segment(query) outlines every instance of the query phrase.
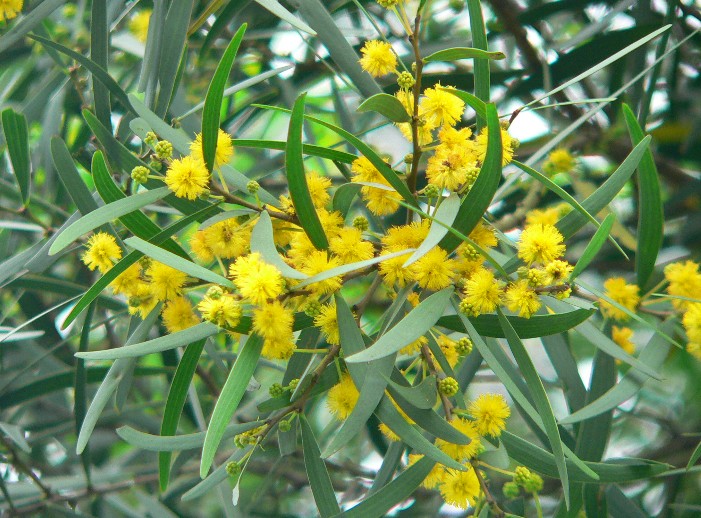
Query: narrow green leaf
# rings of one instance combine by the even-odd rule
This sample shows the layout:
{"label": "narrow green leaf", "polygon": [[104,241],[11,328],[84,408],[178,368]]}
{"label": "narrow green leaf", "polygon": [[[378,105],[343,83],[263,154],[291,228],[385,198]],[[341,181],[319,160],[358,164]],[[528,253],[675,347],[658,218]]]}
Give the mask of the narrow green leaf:
{"label": "narrow green leaf", "polygon": [[200,478],[205,478],[211,466],[224,432],[244,395],[250,379],[254,372],[262,349],[263,341],[260,336],[254,334],[249,336],[229,374],[221,393],[215,405],[207,431],[202,453],[200,468]]}
{"label": "narrow green leaf", "polygon": [[247,25],[243,24],[230,41],[225,52],[216,69],[205,98],[202,123],[202,136],[203,158],[208,169],[212,171],[214,167],[218,135],[220,124],[220,115],[224,89],[231,71],[237,53],[245,32]]}
{"label": "narrow green leaf", "polygon": [[271,219],[267,211],[262,211],[253,229],[251,236],[251,252],[259,252],[265,261],[274,266],[281,272],[284,277],[292,279],[306,279],[308,276],[294,269],[285,262],[277,251],[273,236],[273,228]]}
{"label": "narrow green leaf", "polygon": [[449,302],[453,292],[453,288],[447,288],[429,296],[423,301],[398,323],[383,335],[373,344],[368,348],[358,353],[346,357],[346,363],[353,363],[366,362],[382,358],[398,351],[405,346],[423,336],[438,320],[443,313]]}
{"label": "narrow green leaf", "polygon": [[384,515],[397,504],[406,500],[421,484],[436,464],[435,460],[425,457],[409,467],[393,480],[357,505],[340,515],[346,518],[364,518]]}
{"label": "narrow green leaf", "polygon": [[317,33],[310,27],[291,13],[276,0],[256,0],[254,1],[275,15],[282,20],[285,21],[294,27],[312,36],[317,36]]}
{"label": "narrow green leaf", "polygon": [[56,11],[61,5],[65,3],[65,0],[44,0],[33,8],[30,12],[23,14],[22,18],[11,26],[0,38],[0,53],[3,53],[12,46],[19,41],[32,30],[36,27],[40,25],[42,21]]}
{"label": "narrow green leaf", "polygon": [[30,192],[30,176],[31,170],[27,120],[25,116],[21,113],[16,112],[9,107],[2,112],[1,117],[4,135],[12,169],[18,184],[24,205],[28,203]]}
{"label": "narrow green leaf", "polygon": [[[162,452],[176,452],[201,448],[204,443],[206,432],[198,432],[190,434],[165,436],[146,433],[135,429],[129,426],[123,426],[116,429],[116,433],[127,443],[147,451]],[[238,434],[260,426],[260,422],[255,422],[228,425],[221,439],[223,440],[231,438]]]}
{"label": "narrow green leaf", "polygon": [[302,151],[304,111],[306,92],[299,96],[295,102],[289,124],[288,138],[285,157],[285,164],[290,195],[292,201],[301,226],[314,246],[320,250],[328,250],[329,243],[312,200],[307,183]]}
{"label": "narrow green leaf", "polygon": [[324,518],[334,516],[340,512],[340,508],[336,499],[331,480],[324,462],[321,457],[319,447],[312,430],[305,416],[300,414],[299,419],[301,427],[302,443],[304,456],[304,462],[312,493],[321,517]]}
{"label": "narrow green leaf", "polygon": [[[639,164],[638,171],[638,232],[636,260],[637,285],[643,290],[654,270],[655,264],[663,239],[664,216],[660,188],[659,176],[651,150],[647,148]],[[629,106],[623,103],[623,113],[632,142],[635,146],[642,141],[645,135],[643,130]]]}
{"label": "narrow green leaf", "polygon": [[[496,107],[491,103],[486,105],[486,112],[488,135],[487,151],[483,165],[477,179],[468,193],[463,199],[458,213],[453,224],[454,229],[467,236],[481,220],[491,203],[502,176],[502,149],[501,132]],[[452,234],[448,234],[439,245],[448,252],[452,252],[460,244],[460,240]],[[467,5],[471,5],[473,0],[469,1]]]}
{"label": "narrow green leaf", "polygon": [[486,60],[500,60],[505,59],[506,55],[502,52],[496,51],[491,52],[475,48],[465,47],[455,47],[438,51],[422,59],[425,62],[433,62],[437,61],[450,62],[463,59],[473,59],[478,58]]}
{"label": "narrow green leaf", "polygon": [[[85,418],[87,407],[87,370],[85,365],[85,361],[78,359],[76,362],[75,373],[74,396],[74,406],[75,428],[76,436],[80,432]],[[95,305],[91,304],[89,307],[84,319],[79,344],[79,352],[87,351],[89,346],[90,332],[91,331]],[[89,451],[88,447],[81,453],[81,459],[87,480],[90,481],[91,477],[91,465]]]}
{"label": "narrow green leaf", "polygon": [[[190,152],[189,148],[191,140],[184,130],[174,128],[163,120],[146,106],[135,94],[129,94],[129,99],[133,106],[138,116],[163,140],[169,141],[180,154],[186,155]],[[143,138],[146,135],[139,135]]]}
{"label": "narrow green leaf", "polygon": [[[592,194],[585,200],[581,204],[589,213],[596,214],[602,210],[612,201],[632,175],[646,151],[649,145],[651,137],[647,136],[636,146],[611,176]],[[587,218],[578,212],[570,212],[558,221],[556,225],[566,240],[573,235],[586,224]]]}
{"label": "narrow green leaf", "polygon": [[187,274],[192,277],[204,280],[211,283],[217,284],[231,288],[235,288],[234,284],[228,279],[218,274],[213,271],[165,250],[142,239],[137,237],[131,237],[125,240],[125,244],[160,262]]}
{"label": "narrow green leaf", "polygon": [[701,456],[701,443],[699,443],[696,447],[692,453],[686,466],[687,471],[692,468],[697,461]]}
{"label": "narrow green leaf", "polygon": [[[91,8],[90,27],[90,56],[93,62],[102,69],[106,71],[108,69],[109,47],[109,35],[107,5],[107,0],[93,0]],[[105,127],[112,128],[109,91],[105,85],[98,80],[92,80],[93,97],[95,108],[95,112],[98,118]]]}
{"label": "narrow green leaf", "polygon": [[[389,382],[391,389],[400,395],[412,405],[418,409],[432,409],[436,404],[438,395],[435,376],[431,375],[425,378],[417,385],[411,386],[407,384],[405,379],[403,384],[390,379]],[[391,375],[396,376],[403,377],[399,371],[394,371]]]}
{"label": "narrow green leaf", "polygon": [[80,212],[84,215],[98,208],[97,204],[93,198],[91,193],[85,184],[78,171],[69,150],[64,142],[60,137],[54,136],[51,140],[51,149],[54,165],[63,185]]}
{"label": "narrow green leaf", "polygon": [[360,191],[361,186],[354,183],[348,183],[340,186],[335,191],[332,202],[333,210],[341,213],[344,218],[347,216],[353,202]]}
{"label": "narrow green leaf", "polygon": [[[607,515],[613,518],[647,518],[649,515],[641,510],[639,506],[631,499],[626,496],[616,484],[611,484],[605,490],[605,497]],[[597,498],[601,498],[597,491]]]}
{"label": "narrow green leaf", "polygon": [[[352,163],[358,156],[346,152],[310,144],[303,144],[303,153],[306,155],[314,156],[344,163]],[[238,148],[269,149],[283,151],[286,149],[286,141],[255,139],[233,139],[233,145]]]}
{"label": "narrow green leaf", "polygon": [[139,343],[126,344],[122,347],[97,351],[75,353],[76,357],[88,360],[105,360],[135,358],[146,355],[161,352],[185,345],[207,338],[216,334],[220,331],[220,328],[211,322],[203,322],[187,329]]}
{"label": "narrow green leaf", "polygon": [[432,249],[439,244],[448,233],[449,229],[455,220],[461,207],[460,199],[457,193],[453,193],[448,197],[443,199],[434,214],[428,234],[422,243],[403,265],[406,268],[421,258]]}
{"label": "narrow green leaf", "polygon": [[478,117],[486,120],[486,104],[483,100],[468,92],[454,88],[445,88],[441,87],[441,90],[449,93],[461,99],[474,110]]}
{"label": "narrow green leaf", "polygon": [[582,273],[595,257],[608,238],[616,218],[614,213],[610,213],[606,217],[586,247],[580,258],[576,263],[571,275],[569,280],[573,280]]}
{"label": "narrow green leaf", "polygon": [[[468,0],[467,4],[470,22],[470,30],[472,37],[474,47],[484,51],[488,51],[488,42],[482,9],[480,0]],[[485,59],[476,59],[474,63],[474,90],[475,96],[487,104],[490,99],[490,91],[491,87],[490,76],[489,60]],[[484,126],[489,124],[488,117],[486,120],[478,114],[477,121],[477,129],[481,130]]]}
{"label": "narrow green leaf", "polygon": [[374,111],[382,115],[394,123],[409,122],[411,119],[404,106],[395,96],[383,93],[373,95],[358,106],[357,111],[360,112]]}
{"label": "narrow green leaf", "polygon": [[[203,339],[187,346],[180,361],[169,390],[163,413],[163,418],[160,432],[160,436],[174,436],[178,425],[192,380],[201,354],[207,339]],[[161,491],[165,491],[169,483],[171,452],[159,452],[159,480]]]}
{"label": "narrow green leaf", "polygon": [[25,438],[25,431],[18,426],[14,424],[4,422],[0,422],[0,431],[6,435],[23,451],[27,453],[31,453],[31,446],[27,442]]}
{"label": "narrow green leaf", "polygon": [[499,309],[498,316],[508,343],[516,361],[533,396],[536,409],[541,417],[554,455],[558,471],[562,484],[566,504],[569,508],[569,486],[568,473],[565,462],[565,456],[555,417],[550,403],[541,380],[526,349],[518,335]]}

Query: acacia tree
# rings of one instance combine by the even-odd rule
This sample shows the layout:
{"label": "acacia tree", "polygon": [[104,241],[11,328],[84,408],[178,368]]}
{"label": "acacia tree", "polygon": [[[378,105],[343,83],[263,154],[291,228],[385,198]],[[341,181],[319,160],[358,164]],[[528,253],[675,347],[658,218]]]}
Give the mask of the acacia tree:
{"label": "acacia tree", "polygon": [[319,2],[315,0],[84,2],[0,0],[3,163],[0,192],[3,302],[0,414],[0,508],[12,515],[171,515],[356,516],[464,514],[538,516],[666,514],[698,511],[698,362],[701,357],[701,277],[698,261],[698,131],[687,118],[695,109],[698,10],[684,4],[557,2],[522,6],[509,0]]}

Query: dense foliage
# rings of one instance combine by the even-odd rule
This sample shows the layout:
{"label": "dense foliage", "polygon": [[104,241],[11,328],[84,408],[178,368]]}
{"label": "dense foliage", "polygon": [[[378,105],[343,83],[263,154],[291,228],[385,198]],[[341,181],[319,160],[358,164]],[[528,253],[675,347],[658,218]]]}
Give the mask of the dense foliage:
{"label": "dense foliage", "polygon": [[87,2],[0,0],[0,154],[0,297],[0,508],[11,515],[102,516],[425,516],[452,515],[509,516],[698,515],[699,405],[701,346],[701,273],[698,260],[701,149],[697,122],[701,11],[682,2],[515,2],[511,0],[288,0]]}

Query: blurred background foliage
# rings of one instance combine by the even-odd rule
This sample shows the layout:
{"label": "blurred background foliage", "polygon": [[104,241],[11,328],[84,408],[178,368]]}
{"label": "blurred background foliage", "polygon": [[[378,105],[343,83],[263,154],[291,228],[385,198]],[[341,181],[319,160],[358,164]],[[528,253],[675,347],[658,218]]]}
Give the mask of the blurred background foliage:
{"label": "blurred background foliage", "polygon": [[[76,258],[76,250],[49,257],[47,239],[77,213],[72,184],[66,184],[57,136],[64,141],[86,185],[91,188],[90,161],[97,148],[118,145],[104,135],[97,140],[82,111],[87,108],[129,151],[141,152],[130,123],[138,114],[124,92],[134,95],[160,117],[192,135],[200,130],[203,96],[226,45],[243,22],[249,26],[230,77],[222,113],[222,126],[236,138],[285,140],[287,117],[254,108],[259,103],[289,108],[300,93],[308,90],[307,112],[342,126],[398,161],[410,148],[376,115],[354,111],[363,99],[382,90],[393,92],[395,84],[378,84],[357,66],[358,49],[381,30],[411,66],[409,48],[395,19],[373,1],[156,0],[152,2],[27,0],[19,17],[0,24],[0,109],[11,109],[26,120],[29,146],[25,173],[13,169],[5,142],[0,142],[0,401],[0,510],[48,516],[310,516],[316,512],[299,450],[281,458],[273,441],[250,462],[240,485],[241,504],[233,510],[228,482],[204,488],[197,473],[198,450],[185,450],[176,458],[170,487],[159,494],[156,453],[133,447],[114,433],[124,425],[158,435],[163,406],[178,358],[175,351],[146,356],[118,387],[115,399],[105,408],[84,454],[76,456],[76,430],[109,364],[84,366],[72,354],[87,345],[82,326],[91,326],[90,343],[118,347],[134,323],[125,317],[126,303],[105,291],[92,311],[63,331],[60,325],[75,298],[92,286],[93,276]],[[622,101],[631,106],[650,132],[662,185],[666,226],[659,264],[698,254],[701,241],[701,39],[701,9],[691,1],[579,0],[543,1],[487,0],[483,3],[490,50],[502,50],[508,58],[491,63],[492,98],[507,120],[520,107],[592,67],[669,22],[672,30],[538,105],[556,105],[516,114],[510,132],[521,141],[518,159],[542,165],[549,148],[566,147],[578,158],[577,171],[554,179],[580,199],[595,188],[632,149],[621,113]],[[699,441],[701,366],[673,347],[662,382],[651,381],[619,409],[604,457],[636,456],[684,467]],[[622,487],[630,501],[614,486],[607,492],[608,512],[616,516],[697,516],[701,510],[698,471],[682,471]],[[429,0],[421,45],[424,53],[471,44],[469,19],[464,0]],[[186,404],[180,428],[183,434],[199,432],[227,375],[229,358],[221,354],[201,360],[194,380],[202,408]],[[366,478],[372,480],[379,466],[377,454],[355,446],[328,464],[334,486],[351,502]],[[284,192],[283,153],[240,147],[232,165],[276,195]],[[470,91],[474,87],[471,61],[434,65],[425,70],[425,87],[437,81]],[[606,245],[584,277],[592,284],[632,268],[612,246]],[[434,493],[420,489],[397,516],[436,516],[443,503]],[[631,183],[611,205],[623,224],[637,220],[635,184]],[[496,220],[521,209],[523,190],[514,187],[492,211]],[[344,149],[335,135],[317,125],[305,128],[308,143]],[[586,384],[593,361],[591,347],[572,343]],[[543,353],[534,350],[549,388],[562,386]],[[592,235],[583,232],[568,241],[573,263]],[[553,513],[561,489],[549,482],[543,493],[544,506]],[[132,189],[127,168],[117,162],[112,178],[128,193]],[[250,397],[236,416],[242,421],[255,419],[257,401]],[[341,183],[342,177],[328,162],[311,158],[309,163]],[[159,209],[154,221],[162,227],[171,222],[175,210]],[[275,365],[256,373],[260,384],[270,385]],[[634,239],[622,225],[613,234],[624,245]],[[478,372],[476,382],[494,385],[495,377],[487,370]],[[541,208],[559,201],[550,193],[535,200]],[[557,391],[551,391],[556,410],[566,405]],[[387,447],[376,433],[372,442],[381,454]],[[390,302],[380,296],[372,302],[378,312]],[[95,80],[103,69],[113,78]],[[571,101],[611,98],[607,101],[580,103]],[[509,426],[526,426],[514,417]],[[378,26],[368,22],[367,9]]]}

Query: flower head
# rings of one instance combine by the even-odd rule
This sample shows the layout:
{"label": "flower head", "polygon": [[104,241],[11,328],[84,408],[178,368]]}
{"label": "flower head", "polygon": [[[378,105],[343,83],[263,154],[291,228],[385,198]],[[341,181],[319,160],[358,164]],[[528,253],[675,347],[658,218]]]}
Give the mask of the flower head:
{"label": "flower head", "polygon": [[489,435],[493,437],[498,437],[505,428],[505,421],[510,416],[511,412],[503,396],[499,394],[482,394],[471,403],[468,410],[471,416],[475,419],[474,423],[480,435]]}
{"label": "flower head", "polygon": [[[513,158],[515,150],[518,145],[518,141],[509,135],[508,131],[503,126],[500,130],[502,146],[502,165],[507,165]],[[478,160],[483,164],[486,157],[488,142],[488,129],[485,127],[476,138],[476,152]]]}
{"label": "flower head", "polygon": [[[306,257],[305,263],[301,270],[304,273],[311,276],[327,271],[327,270],[341,266],[341,262],[335,257],[328,257],[326,251],[315,251]],[[332,293],[340,289],[342,282],[341,276],[335,276],[314,283],[309,286],[309,289],[318,294],[327,294]]]}
{"label": "flower head", "polygon": [[352,379],[348,373],[344,373],[338,383],[328,391],[327,400],[327,406],[331,413],[339,420],[345,420],[350,414],[354,408],[359,397],[359,393],[354,384]]}
{"label": "flower head", "polygon": [[[669,284],[666,291],[671,295],[677,297],[698,298],[701,291],[701,272],[699,272],[699,264],[692,261],[686,261],[683,263],[673,263],[666,266],[664,270],[665,277]],[[672,304],[678,310],[683,310],[692,302],[682,299],[676,299],[672,298]]]}
{"label": "flower head", "polygon": [[150,283],[152,292],[157,299],[161,301],[169,300],[179,296],[182,291],[182,287],[185,283],[187,279],[187,274],[157,261],[152,261],[146,272],[146,274]]}
{"label": "flower head", "polygon": [[172,161],[166,173],[165,182],[168,187],[177,197],[186,198],[192,200],[207,192],[210,176],[209,172],[201,159],[190,156],[186,156]]}
{"label": "flower head", "polygon": [[209,321],[221,327],[234,327],[239,323],[242,312],[240,303],[230,294],[225,294],[217,298],[206,297],[198,304],[198,308],[204,319]]}
{"label": "flower head", "polygon": [[366,44],[360,49],[363,56],[359,61],[362,68],[373,77],[380,77],[396,70],[397,66],[397,58],[395,54],[392,50],[391,44],[377,40],[366,41]]}
{"label": "flower head", "polygon": [[436,439],[435,445],[452,458],[459,462],[470,460],[478,454],[481,448],[480,435],[477,428],[473,422],[469,420],[459,417],[455,417],[450,423],[455,429],[465,435],[471,440],[469,444],[457,444],[451,443],[443,439]]}
{"label": "flower head", "polygon": [[[422,486],[427,489],[433,489],[441,483],[442,483],[445,473],[445,469],[442,464],[436,463],[422,483]],[[421,460],[425,456],[422,454],[410,454],[408,460],[408,465],[410,466]]]}
{"label": "flower head", "polygon": [[455,88],[451,86],[441,86],[439,82],[434,88],[427,88],[424,92],[419,104],[419,111],[421,116],[426,118],[430,125],[436,127],[442,124],[453,126],[461,119],[465,108],[465,102],[461,99],[448,91]]}
{"label": "flower head", "polygon": [[441,248],[435,247],[428,252],[411,266],[414,276],[420,287],[434,291],[438,291],[451,285],[454,274],[455,266],[455,261],[448,258],[447,252]]}
{"label": "flower head", "polygon": [[627,353],[632,355],[635,351],[635,345],[631,340],[634,333],[632,329],[628,327],[624,327],[612,326],[612,340],[623,349]]}
{"label": "flower head", "polygon": [[526,227],[520,237],[518,245],[518,257],[529,265],[537,262],[545,264],[549,263],[563,255],[566,248],[563,242],[563,236],[556,227],[549,225],[536,224]]}
{"label": "flower head", "polygon": [[0,21],[10,20],[16,17],[19,12],[21,12],[23,5],[23,0],[0,0]]}
{"label": "flower head", "polygon": [[104,232],[98,232],[89,238],[87,245],[87,249],[81,258],[84,263],[91,270],[98,269],[102,274],[112,268],[113,264],[122,257],[122,250],[117,244],[115,238],[111,235]]}
{"label": "flower head", "polygon": [[340,259],[343,264],[347,264],[370,259],[374,256],[374,249],[373,244],[362,239],[362,233],[360,229],[352,227],[344,227],[335,238],[330,239],[329,248],[332,253]]}
{"label": "flower head", "polygon": [[[230,135],[223,130],[219,128],[217,138],[217,144],[215,154],[214,167],[215,169],[227,164],[231,159],[234,153],[233,143]],[[200,161],[204,164],[202,134],[198,133],[190,146],[191,156]]]}
{"label": "flower head", "polygon": [[274,301],[257,308],[253,311],[253,330],[261,336],[267,339],[283,338],[287,338],[292,335],[293,323],[294,319],[292,311],[285,307],[278,301]]}
{"label": "flower head", "polygon": [[494,275],[491,271],[484,268],[479,268],[470,278],[465,284],[465,296],[461,304],[461,308],[470,309],[469,313],[474,316],[485,313],[490,313],[496,310],[497,306],[501,303],[502,293],[502,289],[500,283],[495,279]]}
{"label": "flower head", "polygon": [[552,151],[547,157],[543,166],[544,171],[550,174],[565,173],[572,171],[577,166],[577,160],[567,149],[559,148]]}
{"label": "flower head", "polygon": [[481,490],[479,481],[472,467],[464,471],[460,471],[448,468],[445,472],[440,488],[441,494],[445,502],[458,508],[465,509],[470,505],[475,506]]}
{"label": "flower head", "polygon": [[510,311],[517,312],[521,317],[530,318],[542,305],[536,292],[532,290],[527,279],[522,279],[510,285],[507,289],[504,296],[505,304]]}
{"label": "flower head", "polygon": [[[640,299],[638,286],[633,284],[628,284],[622,277],[608,279],[604,282],[605,294],[608,297],[630,311],[635,311]],[[630,318],[626,312],[610,303],[602,299],[601,304],[601,310],[604,315],[618,320],[625,321]]]}
{"label": "flower head", "polygon": [[164,325],[169,333],[174,333],[191,327],[197,324],[199,320],[195,314],[189,300],[184,297],[179,297],[169,301],[165,306],[161,314]]}
{"label": "flower head", "polygon": [[336,345],[340,344],[340,339],[336,308],[336,304],[327,304],[322,306],[319,312],[314,319],[314,325],[320,328],[322,333],[329,344]]}
{"label": "flower head", "polygon": [[276,267],[263,261],[259,253],[253,253],[246,256],[239,257],[234,264],[230,266],[230,273],[234,280],[242,296],[255,304],[264,304],[270,300],[276,298],[284,292],[284,281],[282,275]]}

